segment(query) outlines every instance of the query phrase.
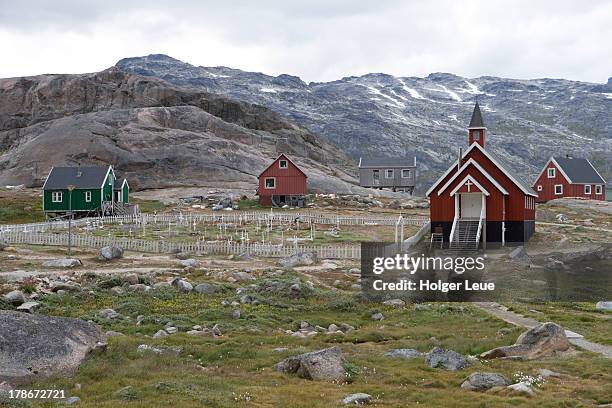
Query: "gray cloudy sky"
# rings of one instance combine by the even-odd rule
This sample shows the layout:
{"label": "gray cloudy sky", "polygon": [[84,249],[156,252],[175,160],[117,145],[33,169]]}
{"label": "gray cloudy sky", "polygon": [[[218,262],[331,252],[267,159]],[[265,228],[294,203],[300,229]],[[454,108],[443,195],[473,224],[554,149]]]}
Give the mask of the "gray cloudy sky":
{"label": "gray cloudy sky", "polygon": [[382,0],[372,1],[344,0],[286,0],[144,1],[116,0],[94,1],[80,0],[28,1],[0,0],[0,77],[6,77],[47,73],[76,73],[97,71],[109,67],[121,58],[156,53],[163,53],[196,65],[213,66],[220,65],[277,75],[283,73],[298,75],[306,81],[325,81],[372,72],[384,72],[399,76],[424,76],[432,72],[450,72],[466,76],[492,75],[519,78],[555,77],[604,83],[612,74],[612,1],[580,0],[535,1],[459,0],[419,1]]}

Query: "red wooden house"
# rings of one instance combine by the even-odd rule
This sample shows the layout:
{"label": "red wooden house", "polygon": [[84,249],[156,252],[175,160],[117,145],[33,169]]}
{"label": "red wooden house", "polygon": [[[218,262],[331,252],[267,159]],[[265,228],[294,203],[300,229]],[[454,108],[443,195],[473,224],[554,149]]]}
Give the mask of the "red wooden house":
{"label": "red wooden house", "polygon": [[482,244],[483,249],[489,242],[501,245],[508,243],[520,243],[528,241],[535,231],[535,200],[537,196],[528,183],[509,169],[502,159],[484,147],[486,131],[479,106],[476,103],[468,129],[469,148],[464,153],[460,151],[458,159],[432,186],[426,194],[430,197],[430,208],[431,230],[448,243],[450,248],[461,249],[476,249]]}
{"label": "red wooden house", "polygon": [[258,190],[259,200],[260,204],[268,206],[281,206],[285,205],[296,206],[304,206],[305,202],[305,195],[307,192],[307,175],[285,155],[283,153],[258,176],[259,183]]}
{"label": "red wooden house", "polygon": [[566,156],[565,158],[559,157],[551,157],[537,178],[533,186],[538,195],[537,202],[546,202],[553,199],[565,197],[580,198],[598,200],[605,200],[605,184],[607,183],[587,159]]}

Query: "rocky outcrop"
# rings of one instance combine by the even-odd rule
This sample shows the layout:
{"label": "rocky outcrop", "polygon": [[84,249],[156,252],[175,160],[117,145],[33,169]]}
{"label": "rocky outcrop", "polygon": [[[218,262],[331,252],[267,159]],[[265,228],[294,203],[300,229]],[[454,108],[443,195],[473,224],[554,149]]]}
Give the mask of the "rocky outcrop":
{"label": "rocky outcrop", "polygon": [[308,170],[310,187],[326,189],[338,188],[346,190],[346,180],[355,184],[355,179],[346,172],[355,172],[354,164],[343,152],[306,130],[263,107],[240,102],[205,92],[173,86],[162,80],[126,73],[114,67],[95,74],[69,75],[45,75],[23,78],[0,79],[0,151],[6,154],[0,155],[0,185],[12,184],[41,185],[51,166],[65,164],[112,164],[116,170],[128,178],[132,189],[190,186],[228,186],[238,182],[254,191],[257,176],[280,150],[291,155],[294,160]]}
{"label": "rocky outcrop", "polygon": [[11,384],[22,384],[45,378],[72,373],[81,363],[91,351],[105,349],[105,337],[96,326],[78,319],[44,316],[18,312],[0,310],[0,382],[5,381]]}
{"label": "rocky outcrop", "polygon": [[499,347],[483,353],[479,356],[484,359],[507,358],[533,359],[552,356],[570,349],[570,344],[566,336],[564,329],[555,323],[548,322],[530,329],[520,335],[514,345]]}
{"label": "rocky outcrop", "polygon": [[343,382],[346,380],[347,373],[343,365],[343,358],[341,349],[337,347],[332,347],[287,358],[274,366],[274,370],[285,373],[293,373],[303,378],[313,380],[321,380]]}

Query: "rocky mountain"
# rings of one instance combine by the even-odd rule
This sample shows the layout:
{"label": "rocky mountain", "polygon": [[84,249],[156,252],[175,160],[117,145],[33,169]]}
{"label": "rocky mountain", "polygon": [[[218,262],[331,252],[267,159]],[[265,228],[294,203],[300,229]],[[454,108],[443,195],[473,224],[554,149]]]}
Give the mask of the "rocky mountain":
{"label": "rocky mountain", "polygon": [[528,179],[533,179],[550,156],[567,154],[589,158],[606,179],[612,179],[612,77],[605,85],[558,79],[517,80],[486,76],[475,78],[464,78],[453,74],[437,73],[424,77],[399,77],[378,73],[343,78],[337,81],[307,84],[298,77],[287,75],[272,76],[223,67],[194,66],[164,55],[150,55],[145,57],[127,58],[116,63],[120,69],[142,75],[161,78],[171,83],[225,95],[232,98],[269,107],[340,147],[355,158],[364,155],[416,155],[420,164],[421,190],[439,175],[457,155],[458,148],[467,144],[466,128],[475,101],[480,103],[488,130],[487,144]]}
{"label": "rocky mountain", "polygon": [[310,188],[323,191],[345,191],[353,188],[355,163],[337,147],[265,107],[237,101],[200,90],[182,88],[159,79],[141,76],[113,67],[99,73],[76,75],[43,75],[32,77],[0,79],[0,186],[17,184],[40,185],[53,165],[76,164],[113,164],[118,172],[128,177],[132,188],[142,189],[189,186],[234,187],[254,192],[257,176],[281,152],[287,153],[308,170]]}

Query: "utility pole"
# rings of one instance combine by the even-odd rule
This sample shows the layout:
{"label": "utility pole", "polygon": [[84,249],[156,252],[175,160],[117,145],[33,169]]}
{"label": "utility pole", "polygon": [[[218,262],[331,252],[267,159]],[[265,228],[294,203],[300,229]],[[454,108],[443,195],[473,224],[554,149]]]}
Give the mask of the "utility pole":
{"label": "utility pole", "polygon": [[75,186],[73,185],[68,185],[67,187],[69,194],[69,216],[68,237],[68,255],[70,258],[71,254],[71,241],[72,217],[72,204],[71,202],[72,192],[75,188]]}

